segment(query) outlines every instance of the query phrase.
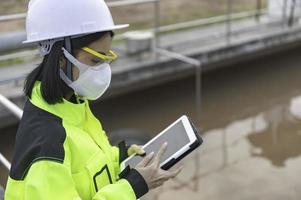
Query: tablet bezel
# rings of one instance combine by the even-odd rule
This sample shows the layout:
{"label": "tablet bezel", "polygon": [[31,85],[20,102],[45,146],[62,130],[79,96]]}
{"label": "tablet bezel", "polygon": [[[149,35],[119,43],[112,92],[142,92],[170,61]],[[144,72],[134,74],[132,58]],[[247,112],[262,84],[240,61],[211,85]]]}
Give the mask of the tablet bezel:
{"label": "tablet bezel", "polygon": [[[160,167],[167,163],[172,159],[176,159],[184,153],[190,149],[190,145],[194,143],[197,139],[193,128],[187,116],[185,115],[181,116],[181,117],[171,124],[157,135],[149,141],[144,145],[142,147],[143,149],[155,140],[162,135],[168,130],[180,121],[183,125],[186,133],[189,139],[189,142],[176,152],[169,157],[163,162],[160,165]],[[121,164],[122,167],[126,167],[125,164],[128,160],[135,156],[136,155],[132,155],[125,159]]]}

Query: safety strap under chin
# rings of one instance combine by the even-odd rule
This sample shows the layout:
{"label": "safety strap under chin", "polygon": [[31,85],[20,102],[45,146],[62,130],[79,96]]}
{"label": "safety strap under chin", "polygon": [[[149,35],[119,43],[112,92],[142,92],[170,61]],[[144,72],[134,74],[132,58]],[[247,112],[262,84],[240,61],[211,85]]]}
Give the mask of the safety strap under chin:
{"label": "safety strap under chin", "polygon": [[[72,70],[72,64],[67,58],[66,60],[67,64],[66,73],[67,77],[72,81],[73,81]],[[64,40],[65,44],[65,48],[70,54],[72,53],[71,38],[69,37],[65,37]]]}

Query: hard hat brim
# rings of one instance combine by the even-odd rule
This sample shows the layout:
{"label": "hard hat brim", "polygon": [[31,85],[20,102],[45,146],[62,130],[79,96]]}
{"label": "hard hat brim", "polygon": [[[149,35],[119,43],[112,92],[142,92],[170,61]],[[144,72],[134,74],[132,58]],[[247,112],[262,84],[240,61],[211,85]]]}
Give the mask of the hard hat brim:
{"label": "hard hat brim", "polygon": [[99,32],[107,31],[111,31],[115,30],[122,29],[129,27],[129,24],[119,24],[121,25],[116,25],[112,27],[107,27],[109,28],[99,30],[95,30],[83,33],[83,32],[78,33],[74,33],[67,35],[56,36],[55,38],[48,38],[50,37],[41,38],[34,40],[26,40],[21,43],[26,44],[38,42],[46,40],[63,38],[66,37],[70,36],[73,37],[85,35],[94,33]]}

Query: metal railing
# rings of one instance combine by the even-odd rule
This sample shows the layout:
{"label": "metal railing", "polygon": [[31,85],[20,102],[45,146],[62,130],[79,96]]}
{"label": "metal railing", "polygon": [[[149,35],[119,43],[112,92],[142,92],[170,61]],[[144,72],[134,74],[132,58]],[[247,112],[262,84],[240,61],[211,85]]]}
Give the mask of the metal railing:
{"label": "metal railing", "polygon": [[21,110],[16,104],[15,104],[11,101],[1,94],[0,95],[0,103],[6,108],[19,119],[21,119],[21,118],[23,114],[22,108]]}
{"label": "metal railing", "polygon": [[[154,5],[154,26],[151,30],[154,32],[155,40],[155,44],[159,46],[158,41],[159,43],[159,41],[157,37],[158,29],[160,25],[160,0],[124,0],[120,1],[108,2],[108,6],[112,8],[117,7],[130,6],[140,4],[144,4],[153,3]],[[34,44],[22,44],[22,42],[26,37],[26,33],[24,32],[19,32],[17,37],[13,38],[9,38],[10,41],[6,41],[8,40],[7,38],[1,39],[1,36],[0,39],[1,42],[3,47],[1,48],[0,46],[0,51],[12,50],[17,49],[24,48],[33,47],[36,45]],[[0,23],[3,22],[18,20],[25,20],[26,17],[26,13],[19,13],[21,14],[16,14],[10,15],[0,16]],[[123,36],[119,34],[115,36],[115,40],[118,40],[123,39]],[[12,46],[12,49],[7,47]],[[8,44],[11,42],[11,45]],[[15,45],[18,44],[20,45]]]}
{"label": "metal railing", "polygon": [[[168,25],[162,26],[158,28],[159,32],[161,33],[165,32],[169,32],[178,30],[191,28],[196,27],[200,27],[214,24],[223,23],[228,21],[228,13],[227,15],[223,15],[206,18],[202,19],[194,20],[186,22],[179,23]],[[246,18],[257,17],[258,15],[258,11],[256,10],[252,10],[254,11],[248,11],[236,13],[232,14],[231,19],[233,21]],[[265,14],[266,13],[266,9],[259,10],[260,16]]]}
{"label": "metal railing", "polygon": [[14,14],[10,15],[0,16],[0,22],[3,22],[17,20],[24,20],[26,17],[26,13],[21,13],[17,14]]}
{"label": "metal railing", "polygon": [[[110,7],[114,7],[127,6],[139,4],[151,3],[159,1],[160,0],[123,0],[119,1],[109,2],[106,4]],[[19,14],[14,14],[10,15],[0,16],[0,22],[10,21],[17,20],[25,20],[26,16],[26,13],[17,13]]]}
{"label": "metal railing", "polygon": [[[181,30],[197,27],[200,27],[210,25],[227,22],[229,16],[225,15],[221,15],[221,16],[212,17],[203,19],[195,20],[173,24],[169,25],[161,26],[155,28],[144,30],[146,31],[150,31],[156,33],[157,36],[163,33]],[[0,61],[9,60],[24,57],[36,55],[38,55],[38,51],[36,50],[28,50],[26,51],[18,52],[5,55],[0,55]],[[258,15],[258,11],[249,11],[245,12],[242,12],[233,14],[231,18],[232,22],[233,21],[241,19],[253,17]],[[120,35],[116,35],[114,39],[117,40],[122,40],[124,36]],[[264,15],[266,12],[265,8],[264,10],[260,10],[260,15]],[[159,37],[154,37],[157,38],[156,46],[160,46],[160,42],[158,38]],[[229,28],[227,36],[228,36],[229,38],[232,33]],[[26,34],[24,31],[24,39]],[[16,43],[15,41],[14,44]]]}
{"label": "metal railing", "polygon": [[[4,96],[0,94],[0,104],[2,105],[6,108],[19,119],[21,119],[22,115],[23,115],[23,111],[19,107]],[[11,165],[10,163],[0,151],[0,161],[5,167],[9,172]]]}
{"label": "metal railing", "polygon": [[8,171],[9,171],[11,167],[11,164],[1,153],[0,151],[0,161]]}

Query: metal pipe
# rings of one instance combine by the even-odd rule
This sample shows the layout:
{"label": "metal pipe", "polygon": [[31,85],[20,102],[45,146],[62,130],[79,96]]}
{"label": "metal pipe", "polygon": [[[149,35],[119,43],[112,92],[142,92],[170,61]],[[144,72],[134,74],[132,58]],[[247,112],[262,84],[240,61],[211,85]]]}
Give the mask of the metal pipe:
{"label": "metal pipe", "polygon": [[19,49],[27,48],[36,46],[36,44],[22,44],[22,41],[26,40],[26,32],[22,31],[18,32],[14,32],[2,33],[0,35],[0,52],[4,52],[12,50]]}
{"label": "metal pipe", "polygon": [[182,54],[170,51],[160,48],[155,48],[155,51],[165,56],[173,58],[184,62],[192,65],[197,66],[201,64],[201,61],[198,60],[184,55]]}
{"label": "metal pipe", "polygon": [[195,65],[195,102],[196,116],[197,124],[200,125],[201,123],[201,116],[202,110],[201,106],[202,102],[201,99],[202,101],[202,66],[201,62],[198,62],[198,65]]}
{"label": "metal pipe", "polygon": [[[12,102],[2,95],[0,93],[0,103],[2,104],[10,111],[16,116],[17,116],[20,120],[23,114],[23,111],[16,105]],[[0,162],[5,166],[8,171],[10,170],[11,166],[10,162],[0,153]]]}
{"label": "metal pipe", "polygon": [[17,20],[22,20],[23,18],[23,21],[26,17],[26,13],[18,13],[20,14],[16,14],[8,15],[0,16],[0,22],[8,21]]}
{"label": "metal pipe", "polygon": [[27,75],[20,75],[22,76],[13,77],[15,78],[1,79],[0,81],[0,85],[7,84],[12,82],[16,82],[14,83],[19,82],[20,82],[20,81],[25,79]]}
{"label": "metal pipe", "polygon": [[0,161],[5,167],[8,171],[9,171],[11,167],[11,163],[0,153]]}
{"label": "metal pipe", "polygon": [[202,97],[201,92],[202,92],[201,88],[202,76],[201,77],[202,69],[202,63],[200,60],[193,58],[187,56],[179,53],[173,52],[163,49],[159,48],[155,48],[155,51],[158,53],[171,58],[176,59],[189,64],[193,65],[195,68],[195,102],[196,116],[196,120],[198,125],[200,124],[201,116],[201,111],[202,113],[201,106],[201,99]]}
{"label": "metal pipe", "polygon": [[8,54],[4,55],[0,55],[0,61],[4,61],[11,60],[18,58],[33,56],[37,56],[39,54],[38,50],[24,50],[24,51]]}
{"label": "metal pipe", "polygon": [[15,104],[2,95],[0,93],[0,103],[4,106],[10,111],[17,117],[18,117],[20,120],[23,114],[22,108],[21,110],[16,104]]}
{"label": "metal pipe", "polygon": [[106,4],[110,7],[116,7],[127,6],[136,4],[140,4],[151,3],[156,2],[161,0],[122,0],[120,1],[109,2]]}

